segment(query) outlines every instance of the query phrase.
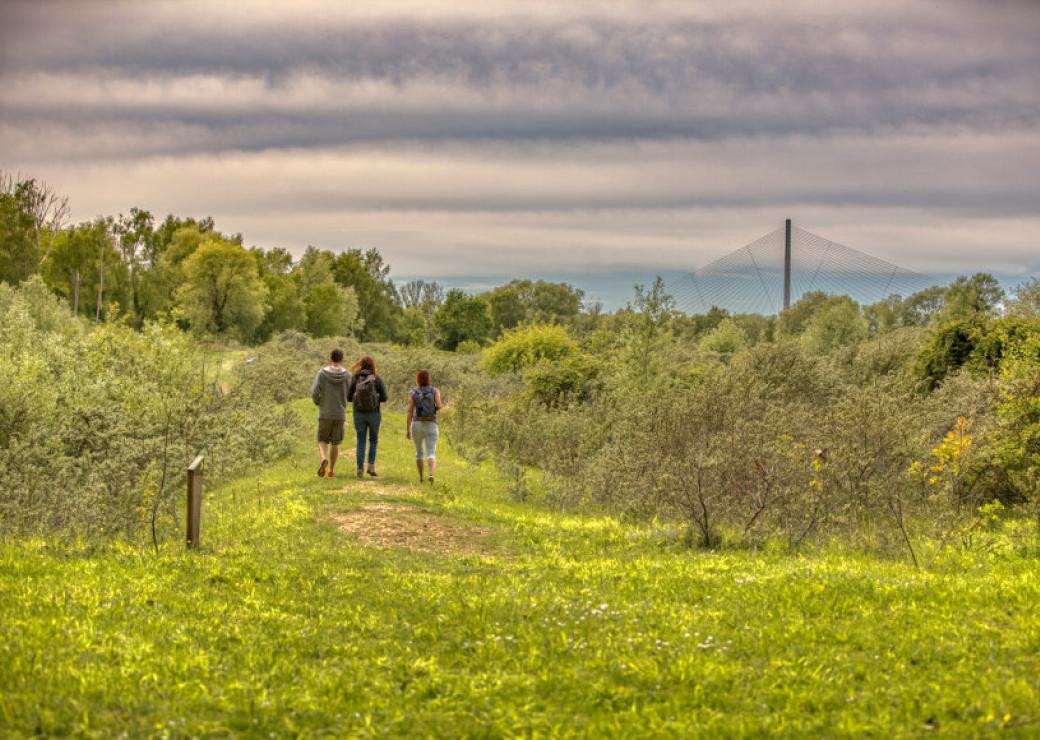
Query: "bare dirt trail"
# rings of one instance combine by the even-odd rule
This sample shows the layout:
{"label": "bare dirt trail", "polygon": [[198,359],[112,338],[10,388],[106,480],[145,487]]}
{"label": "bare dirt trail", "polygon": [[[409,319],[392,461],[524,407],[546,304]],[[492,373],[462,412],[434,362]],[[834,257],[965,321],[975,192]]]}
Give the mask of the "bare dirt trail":
{"label": "bare dirt trail", "polygon": [[[359,508],[331,513],[330,518],[339,530],[355,537],[364,544],[377,547],[403,549],[415,552],[460,555],[477,555],[489,553],[490,547],[489,539],[491,530],[461,522],[451,517],[427,511],[415,504],[389,500],[385,501],[366,501]],[[405,497],[416,492],[411,487],[380,483],[360,483],[346,485],[341,491],[357,496],[387,498]]]}

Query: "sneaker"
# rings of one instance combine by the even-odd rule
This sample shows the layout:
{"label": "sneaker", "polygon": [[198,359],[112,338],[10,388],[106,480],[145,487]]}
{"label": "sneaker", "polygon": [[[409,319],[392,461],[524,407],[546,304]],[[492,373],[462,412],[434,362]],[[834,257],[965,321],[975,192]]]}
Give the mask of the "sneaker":
{"label": "sneaker", "polygon": [[334,477],[335,477],[334,471],[330,469],[328,472],[327,477],[331,478]]}
{"label": "sneaker", "polygon": [[428,479],[429,484],[432,486],[434,483],[434,478],[433,476],[429,476]]}
{"label": "sneaker", "polygon": [[322,460],[318,469],[317,474],[320,477],[325,477],[328,464],[328,460]]}
{"label": "sneaker", "polygon": [[362,480],[363,480],[364,476],[364,472],[363,469],[358,469],[357,472],[357,479]]}
{"label": "sneaker", "polygon": [[378,475],[374,467],[369,467],[367,471],[368,475],[372,477],[378,477]]}

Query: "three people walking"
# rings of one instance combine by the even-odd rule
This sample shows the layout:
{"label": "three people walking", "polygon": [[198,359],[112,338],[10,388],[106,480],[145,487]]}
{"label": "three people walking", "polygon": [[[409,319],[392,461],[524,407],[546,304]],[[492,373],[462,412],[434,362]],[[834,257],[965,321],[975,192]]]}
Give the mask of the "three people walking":
{"label": "three people walking", "polygon": [[[377,373],[374,359],[370,356],[363,357],[348,369],[343,366],[343,351],[336,349],[330,353],[329,363],[318,371],[311,386],[311,398],[319,410],[317,438],[320,462],[317,473],[319,477],[334,477],[340,445],[343,439],[347,404],[352,404],[356,439],[356,458],[357,478],[362,479],[366,473],[377,478],[376,464],[381,416],[381,405],[389,400],[386,385]],[[429,370],[421,369],[416,376],[416,386],[409,393],[407,411],[406,436],[414,442],[416,450],[416,462],[420,482],[434,482],[438,433],[437,412],[443,407],[440,391],[432,385]]]}

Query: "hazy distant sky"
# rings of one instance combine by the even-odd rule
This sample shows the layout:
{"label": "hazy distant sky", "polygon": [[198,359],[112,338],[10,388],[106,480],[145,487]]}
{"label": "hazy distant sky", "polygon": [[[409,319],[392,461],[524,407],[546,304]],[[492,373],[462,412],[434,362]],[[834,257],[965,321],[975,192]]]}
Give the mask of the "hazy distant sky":
{"label": "hazy distant sky", "polygon": [[1040,2],[933,0],[650,2],[234,2],[2,2],[0,8],[0,168],[38,177],[70,196],[76,220],[144,207],[158,214],[213,215],[219,227],[262,247],[379,247],[398,275],[510,277],[527,273],[572,275],[694,267],[769,232],[789,216],[805,228],[913,269],[930,272],[987,269],[1007,273],[1037,272],[1040,260]]}

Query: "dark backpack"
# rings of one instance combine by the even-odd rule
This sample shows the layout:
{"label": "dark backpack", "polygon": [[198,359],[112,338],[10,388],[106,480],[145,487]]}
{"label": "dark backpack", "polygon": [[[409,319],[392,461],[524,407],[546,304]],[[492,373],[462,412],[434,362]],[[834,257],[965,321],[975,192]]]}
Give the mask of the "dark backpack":
{"label": "dark backpack", "polygon": [[431,386],[422,386],[413,390],[414,406],[414,415],[418,418],[431,418],[436,416],[436,408],[435,389]]}
{"label": "dark backpack", "polygon": [[359,377],[356,386],[353,402],[355,411],[367,412],[379,410],[380,398],[377,386],[377,377],[373,374],[366,374]]}

